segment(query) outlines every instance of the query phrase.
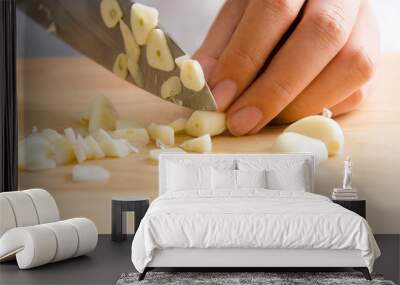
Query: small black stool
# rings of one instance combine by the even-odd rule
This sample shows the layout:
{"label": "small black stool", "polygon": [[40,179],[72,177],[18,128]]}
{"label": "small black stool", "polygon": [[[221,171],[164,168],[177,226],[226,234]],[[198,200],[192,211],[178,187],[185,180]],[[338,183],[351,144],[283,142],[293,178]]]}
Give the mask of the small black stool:
{"label": "small black stool", "polygon": [[144,216],[149,206],[149,199],[145,197],[130,197],[126,198],[112,198],[112,241],[122,241],[126,240],[127,236],[127,229],[126,212],[134,212],[135,216],[135,223],[134,221],[135,232],[136,232],[142,219]]}

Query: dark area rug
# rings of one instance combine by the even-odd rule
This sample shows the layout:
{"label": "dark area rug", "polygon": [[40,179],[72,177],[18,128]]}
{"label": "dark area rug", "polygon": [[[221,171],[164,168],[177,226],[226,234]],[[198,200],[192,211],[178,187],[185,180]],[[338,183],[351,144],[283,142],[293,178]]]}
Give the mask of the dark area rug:
{"label": "dark area rug", "polygon": [[353,284],[384,285],[396,285],[391,281],[385,280],[381,275],[372,275],[373,281],[366,280],[360,272],[321,272],[317,273],[305,272],[281,272],[277,273],[271,272],[209,272],[148,272],[144,280],[138,281],[139,273],[131,273],[123,274],[117,282],[117,285],[130,285],[139,284],[143,285],[150,284],[165,285],[163,284],[178,285],[192,284],[235,285],[257,284],[278,285],[316,284],[339,285]]}

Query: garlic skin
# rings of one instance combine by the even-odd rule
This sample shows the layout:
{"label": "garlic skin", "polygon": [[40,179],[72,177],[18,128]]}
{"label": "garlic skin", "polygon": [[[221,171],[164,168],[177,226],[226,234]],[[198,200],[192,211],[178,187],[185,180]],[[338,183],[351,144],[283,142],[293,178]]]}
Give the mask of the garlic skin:
{"label": "garlic skin", "polygon": [[226,129],[226,117],[225,113],[220,112],[200,111],[195,111],[188,120],[185,127],[186,133],[192,136],[197,137],[204,136],[202,135],[208,134],[211,136],[215,136],[223,133]]}
{"label": "garlic skin", "polygon": [[318,115],[306,117],[292,124],[283,131],[286,132],[293,132],[297,133],[316,139],[320,140],[325,143],[328,151],[329,156],[333,156],[341,152],[344,146],[344,134],[342,129],[339,124],[335,121],[333,119]]}
{"label": "garlic skin", "polygon": [[328,153],[327,149],[325,145],[322,141],[296,133],[292,132],[285,132],[278,136],[276,140],[271,149],[272,152],[279,153],[312,153],[314,156],[316,164],[318,164],[328,159]]}

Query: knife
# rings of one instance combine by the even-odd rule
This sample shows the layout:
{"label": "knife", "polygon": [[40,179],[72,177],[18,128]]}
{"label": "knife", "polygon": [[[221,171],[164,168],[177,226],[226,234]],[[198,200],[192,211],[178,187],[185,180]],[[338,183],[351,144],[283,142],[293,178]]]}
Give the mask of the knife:
{"label": "knife", "polygon": [[[17,5],[20,10],[49,31],[81,53],[90,58],[107,69],[112,71],[113,66],[116,58],[120,53],[125,53],[125,48],[120,30],[118,25],[111,29],[105,26],[100,13],[100,0],[17,0]],[[139,65],[143,75],[143,83],[141,87],[152,94],[162,99],[160,95],[162,83],[172,76],[179,76],[179,69],[176,65],[174,70],[170,72],[161,71],[153,68],[148,65],[146,57],[146,50],[145,46],[140,46],[141,52]],[[181,94],[165,99],[173,103],[197,110],[216,111],[216,104],[213,96],[207,84],[199,93],[183,87]],[[186,54],[171,37],[168,33],[165,33],[170,50],[173,58],[177,58]],[[134,2],[130,0],[117,0],[123,12],[123,19],[126,23],[130,23],[130,11],[131,7]],[[129,75],[126,80],[135,85],[134,81]]]}

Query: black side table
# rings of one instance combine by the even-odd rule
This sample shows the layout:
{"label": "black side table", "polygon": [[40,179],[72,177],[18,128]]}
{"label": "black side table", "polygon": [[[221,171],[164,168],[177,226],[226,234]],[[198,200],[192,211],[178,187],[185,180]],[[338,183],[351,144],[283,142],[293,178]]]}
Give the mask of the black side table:
{"label": "black side table", "polygon": [[145,197],[133,197],[129,198],[112,198],[112,241],[122,241],[126,240],[127,236],[127,229],[126,212],[134,212],[135,216],[135,223],[134,221],[135,232],[136,232],[142,219],[144,216],[149,206],[149,199]]}
{"label": "black side table", "polygon": [[361,216],[361,217],[366,218],[366,200],[359,199],[357,200],[331,200],[335,203],[338,204],[347,209],[354,212]]}

